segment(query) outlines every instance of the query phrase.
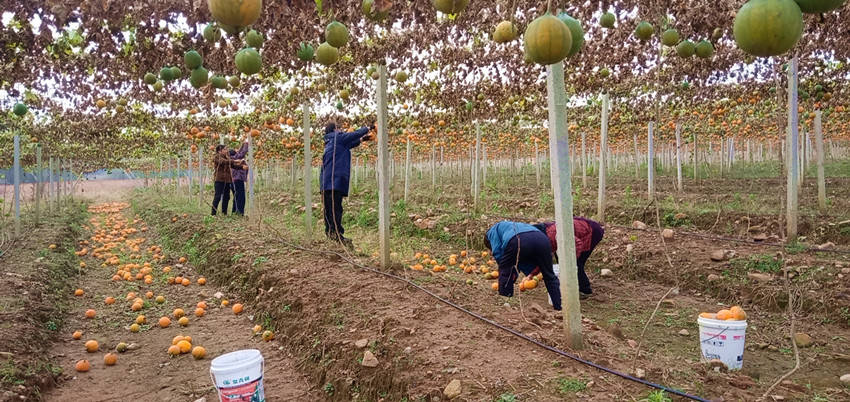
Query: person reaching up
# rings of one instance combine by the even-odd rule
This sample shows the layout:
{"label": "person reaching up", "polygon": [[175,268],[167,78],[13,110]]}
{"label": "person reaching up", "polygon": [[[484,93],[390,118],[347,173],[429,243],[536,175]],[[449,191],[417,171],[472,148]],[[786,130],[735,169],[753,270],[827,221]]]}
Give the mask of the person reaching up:
{"label": "person reaching up", "polygon": [[348,196],[350,180],[351,164],[351,149],[359,146],[361,142],[371,139],[367,135],[370,131],[375,129],[375,124],[350,132],[345,132],[337,129],[336,123],[332,122],[325,127],[324,144],[325,144],[321,172],[321,190],[323,197],[325,233],[328,238],[341,243],[348,247],[353,247],[352,241],[344,237],[344,229],[342,225],[342,217],[343,213],[342,202],[343,198]]}

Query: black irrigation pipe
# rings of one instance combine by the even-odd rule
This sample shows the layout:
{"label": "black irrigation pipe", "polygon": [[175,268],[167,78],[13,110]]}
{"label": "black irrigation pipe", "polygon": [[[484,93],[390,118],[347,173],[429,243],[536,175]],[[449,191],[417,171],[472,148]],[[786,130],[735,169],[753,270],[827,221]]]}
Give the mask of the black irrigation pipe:
{"label": "black irrigation pipe", "polygon": [[[709,402],[707,399],[654,383],[600,365],[539,341],[511,328],[505,326],[480,315],[441,297],[425,288],[405,278],[364,265],[350,259],[341,253],[330,250],[313,250],[284,241],[279,235],[280,242],[289,247],[317,254],[327,254],[334,255],[358,268],[403,282],[419,290],[445,304],[484,322],[554,353],[610,374],[685,398],[696,401]],[[271,229],[281,235],[279,231],[267,224]]]}

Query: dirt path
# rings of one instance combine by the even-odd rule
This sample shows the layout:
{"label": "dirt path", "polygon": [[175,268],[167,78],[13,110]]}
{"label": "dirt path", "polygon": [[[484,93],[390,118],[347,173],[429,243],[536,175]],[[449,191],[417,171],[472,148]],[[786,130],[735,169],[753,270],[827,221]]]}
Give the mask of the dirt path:
{"label": "dirt path", "polygon": [[[53,360],[62,366],[64,374],[59,385],[44,395],[45,400],[58,401],[73,400],[106,401],[139,399],[165,401],[193,401],[205,396],[209,400],[218,400],[209,375],[210,362],[216,356],[239,349],[260,349],[265,359],[265,386],[267,400],[315,400],[306,377],[298,374],[291,360],[275,341],[263,342],[260,336],[252,334],[252,313],[247,309],[238,316],[228,307],[221,307],[221,301],[228,298],[210,285],[199,286],[198,277],[190,266],[177,263],[179,256],[166,256],[160,261],[153,257],[157,253],[145,236],[148,227],[139,220],[125,220],[126,204],[110,204],[108,208],[94,207],[90,229],[98,233],[77,249],[88,249],[88,255],[79,258],[88,265],[73,285],[84,290],[84,295],[73,297],[65,330],[51,352]],[[196,360],[189,354],[171,356],[166,352],[175,336],[191,336],[193,346],[204,346],[207,358]],[[116,346],[122,342],[130,346],[128,351],[118,354],[118,363],[111,367],[104,364],[104,354],[116,351]],[[132,281],[111,279],[112,275],[127,264],[137,264],[143,267],[138,270],[130,266]],[[134,278],[137,272],[144,273],[144,262],[151,262],[152,284]],[[179,325],[172,312],[181,307],[190,319],[186,327]],[[130,326],[140,313],[148,320],[137,333],[131,332]],[[85,358],[92,364],[89,372],[76,372],[74,363]],[[131,309],[134,297],[127,297],[129,292],[135,292],[143,301],[143,308],[137,312]],[[188,277],[192,283],[188,286],[167,283],[174,276]],[[202,318],[195,315],[196,303],[205,301],[208,306]],[[89,340],[98,341],[99,351],[87,353],[84,343]],[[172,323],[165,329],[156,324],[160,317],[171,317]],[[87,309],[97,310],[94,319],[84,317]],[[101,250],[103,243],[116,245],[111,251]],[[78,330],[82,332],[81,340],[73,340],[72,333]],[[110,265],[110,252],[121,261]],[[106,297],[116,298],[115,304],[105,304]],[[158,295],[166,298],[162,304],[155,301]],[[164,266],[172,266],[171,272],[163,272]],[[231,306],[239,301],[229,300]]]}

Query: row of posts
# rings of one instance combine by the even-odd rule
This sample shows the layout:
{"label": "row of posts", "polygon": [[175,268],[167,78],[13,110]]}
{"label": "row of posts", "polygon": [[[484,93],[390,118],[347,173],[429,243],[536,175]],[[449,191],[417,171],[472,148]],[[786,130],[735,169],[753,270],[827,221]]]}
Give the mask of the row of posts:
{"label": "row of posts", "polygon": [[[38,226],[41,222],[41,204],[44,200],[47,212],[60,212],[63,207],[63,202],[73,189],[67,178],[66,171],[73,177],[71,160],[54,157],[49,158],[46,173],[43,164],[43,151],[41,145],[36,145],[36,161],[34,189],[34,223]],[[15,237],[20,236],[22,225],[21,220],[22,190],[22,175],[20,135],[14,135],[13,140],[13,166],[12,170],[13,186],[14,233]]]}

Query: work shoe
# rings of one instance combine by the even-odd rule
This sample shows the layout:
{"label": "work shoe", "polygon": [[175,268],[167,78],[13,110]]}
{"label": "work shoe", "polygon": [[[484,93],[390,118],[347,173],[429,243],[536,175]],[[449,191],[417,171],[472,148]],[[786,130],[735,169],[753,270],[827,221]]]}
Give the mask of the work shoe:
{"label": "work shoe", "polygon": [[583,300],[592,297],[593,295],[592,293],[588,293],[580,292],[580,300]]}

